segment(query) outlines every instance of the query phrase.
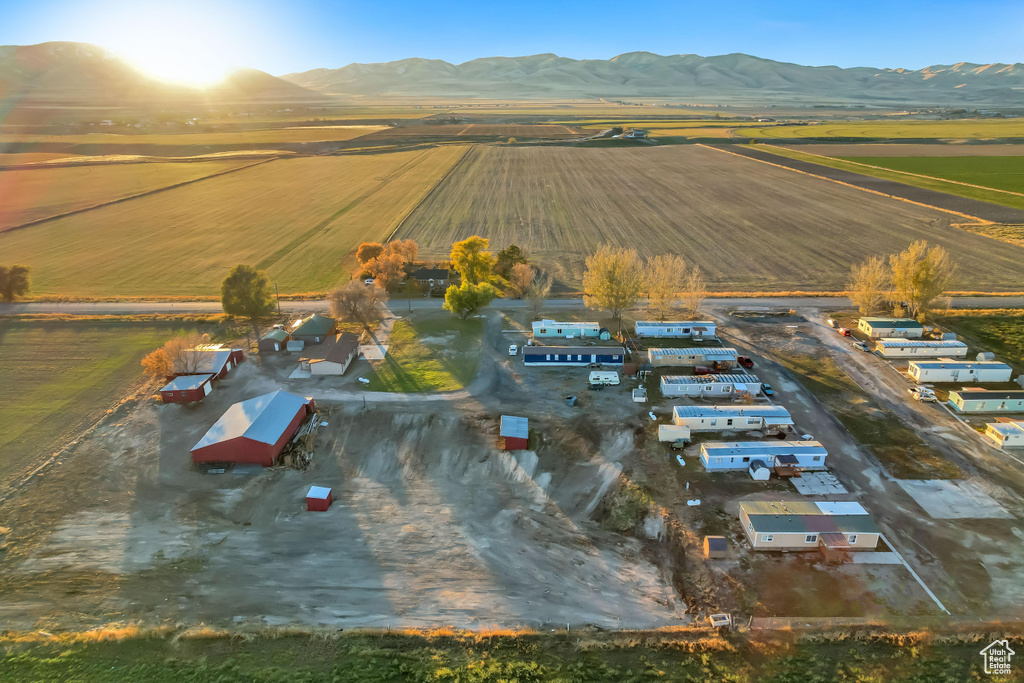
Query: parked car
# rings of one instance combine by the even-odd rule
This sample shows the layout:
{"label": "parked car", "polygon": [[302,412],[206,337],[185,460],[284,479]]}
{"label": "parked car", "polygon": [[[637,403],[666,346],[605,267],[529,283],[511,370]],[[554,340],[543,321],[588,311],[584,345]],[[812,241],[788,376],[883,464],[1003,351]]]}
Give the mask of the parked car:
{"label": "parked car", "polygon": [[853,343],[854,347],[860,350],[867,352],[869,351],[868,345],[861,341],[857,341]]}
{"label": "parked car", "polygon": [[850,330],[842,327],[838,329],[839,334],[846,337],[852,336],[852,334]]}
{"label": "parked car", "polygon": [[937,400],[936,396],[933,390],[927,387],[921,386],[917,386],[907,390],[913,398],[921,402],[936,402]]}
{"label": "parked car", "polygon": [[774,392],[770,384],[764,383],[762,385],[762,391],[765,396],[773,396]]}
{"label": "parked car", "polygon": [[687,445],[686,441],[681,439],[673,441],[670,447],[673,450],[684,450]]}
{"label": "parked car", "polygon": [[829,327],[836,328],[837,326],[837,322],[833,319],[829,318],[831,319],[826,320]]}
{"label": "parked car", "polygon": [[509,346],[508,352],[509,356],[517,356],[518,354],[518,346],[515,344],[513,344]]}
{"label": "parked car", "polygon": [[364,280],[364,284],[368,286],[370,286],[374,285],[375,281],[373,278],[368,278]]}
{"label": "parked car", "polygon": [[754,364],[751,358],[744,356],[738,356],[738,362],[741,367],[749,369],[754,368]]}
{"label": "parked car", "polygon": [[704,366],[694,366],[694,375],[703,375],[714,374],[711,368]]}

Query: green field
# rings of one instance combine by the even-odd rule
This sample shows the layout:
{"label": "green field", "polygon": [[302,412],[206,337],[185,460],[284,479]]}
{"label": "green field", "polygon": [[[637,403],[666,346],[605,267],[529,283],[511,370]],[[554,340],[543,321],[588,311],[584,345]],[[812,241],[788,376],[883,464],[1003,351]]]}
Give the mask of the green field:
{"label": "green field", "polygon": [[484,325],[483,319],[460,320],[452,316],[444,315],[420,320],[399,320],[395,322],[390,339],[390,345],[385,361],[372,361],[373,369],[367,376],[370,382],[366,390],[408,393],[454,391],[462,389],[472,381],[479,363],[481,337]]}
{"label": "green field", "polygon": [[984,156],[970,157],[958,156],[956,157],[837,157],[852,162],[885,168],[904,173],[923,175],[952,181],[1024,194],[1024,156]]}
{"label": "green field", "polygon": [[[984,675],[978,650],[996,635],[981,632],[944,638],[924,632],[859,634],[847,629],[820,636],[755,631],[750,638],[697,631],[671,633],[579,633],[471,637],[360,633],[277,636],[272,633],[231,637],[206,628],[210,635],[195,637],[134,637],[106,640],[86,638],[82,643],[56,638],[46,644],[40,635],[20,643],[13,634],[4,638],[0,664],[5,683],[41,683],[46,681],[236,683],[311,683],[315,681],[342,683],[412,682],[485,683],[636,683],[659,681],[686,683],[717,681],[721,683],[824,683],[830,681],[865,683],[950,683],[1021,680],[1020,676],[992,677]],[[1019,652],[1023,644],[1013,630],[997,632]]]}
{"label": "green field", "polygon": [[968,343],[971,348],[996,353],[998,359],[1013,366],[1016,372],[1024,372],[1024,312],[1017,310],[1010,311],[978,312],[936,316],[935,320],[940,325],[955,331]]}
{"label": "green field", "polygon": [[943,121],[909,120],[835,122],[804,125],[762,126],[739,128],[735,132],[738,137],[788,139],[801,138],[876,138],[899,139],[981,139],[1012,138],[1024,136],[1024,118],[1014,119],[966,119]]}
{"label": "green field", "polygon": [[0,322],[0,483],[6,482],[60,448],[67,440],[100,418],[110,406],[120,398],[129,386],[136,385],[142,380],[141,358],[173,335],[177,328],[168,324],[130,324],[46,322]]}
{"label": "green field", "polygon": [[[1022,157],[1002,157],[990,156],[968,157],[903,157],[839,158],[816,155],[774,145],[755,145],[756,149],[781,156],[802,160],[852,172],[1015,208],[1024,209],[1024,196],[1017,196],[980,187],[971,187],[960,183],[987,184],[1004,190],[1008,186],[1024,187],[1024,172],[1020,167]],[[908,169],[934,169],[943,177],[921,177],[928,174],[923,171],[904,171],[904,166]],[[959,175],[975,180],[965,180],[954,176]]]}
{"label": "green field", "polygon": [[280,159],[201,182],[0,235],[0,250],[5,262],[23,263],[33,268],[33,293],[90,296],[219,295],[221,281],[235,264],[245,263],[267,270],[282,294],[322,291],[347,278],[355,249],[361,241],[385,239],[465,151],[465,146],[448,146],[403,152]]}

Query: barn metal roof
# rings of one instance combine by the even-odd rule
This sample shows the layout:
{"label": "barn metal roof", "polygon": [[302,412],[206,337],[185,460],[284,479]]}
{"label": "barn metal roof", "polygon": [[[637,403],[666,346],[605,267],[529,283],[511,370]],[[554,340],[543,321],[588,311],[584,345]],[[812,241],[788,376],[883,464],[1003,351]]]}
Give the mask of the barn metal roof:
{"label": "barn metal roof", "polygon": [[528,439],[529,435],[528,424],[528,419],[524,417],[509,416],[503,415],[500,419],[500,436],[505,437],[519,438]]}
{"label": "barn metal roof", "polygon": [[161,391],[181,391],[197,389],[214,376],[211,374],[196,374],[194,375],[183,375],[175,378],[162,388]]}
{"label": "barn metal roof", "polygon": [[289,335],[284,329],[275,328],[270,331],[263,336],[262,339],[277,341],[284,341],[288,339]]}
{"label": "barn metal roof", "polygon": [[662,385],[691,385],[714,384],[756,384],[761,382],[758,377],[751,375],[742,375],[722,374],[720,375],[710,374],[708,375],[666,375],[661,378]]}
{"label": "barn metal roof", "polygon": [[327,334],[335,327],[335,320],[331,318],[317,314],[313,314],[292,331],[292,335],[303,336],[322,336]]}
{"label": "barn metal roof", "polygon": [[868,323],[872,328],[884,328],[891,329],[895,328],[914,329],[923,329],[923,325],[913,319],[897,318],[862,317],[859,321]]}
{"label": "barn metal roof", "polygon": [[882,338],[875,341],[877,344],[884,347],[892,347],[896,348],[901,347],[936,348],[966,348],[966,344],[960,341],[944,340],[911,340],[899,338]]}
{"label": "barn metal roof", "polygon": [[229,407],[221,417],[192,449],[194,450],[240,437],[269,444],[276,443],[295,416],[311,399],[279,390],[274,392],[236,403]]}
{"label": "barn metal roof", "polygon": [[229,349],[220,349],[218,350],[204,351],[196,369],[202,373],[219,374],[228,362],[231,356],[232,351]]}
{"label": "barn metal roof", "polygon": [[331,495],[332,488],[313,485],[309,489],[306,497],[314,499],[325,500]]}

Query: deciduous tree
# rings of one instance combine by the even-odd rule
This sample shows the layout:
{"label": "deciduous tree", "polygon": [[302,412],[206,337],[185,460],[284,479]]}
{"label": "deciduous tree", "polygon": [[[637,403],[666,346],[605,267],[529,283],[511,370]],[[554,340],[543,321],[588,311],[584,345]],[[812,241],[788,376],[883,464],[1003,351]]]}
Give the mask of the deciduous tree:
{"label": "deciduous tree", "polygon": [[30,289],[30,268],[26,266],[17,264],[9,267],[0,266],[0,300],[7,302],[12,302],[16,297],[25,295]]}
{"label": "deciduous tree", "polygon": [[474,235],[464,240],[453,243],[450,257],[453,267],[460,275],[463,283],[474,285],[491,282],[494,278],[495,255],[489,251],[489,239]]}
{"label": "deciduous tree", "polygon": [[389,242],[385,248],[385,251],[390,251],[397,254],[402,258],[403,264],[408,264],[416,262],[418,258],[418,245],[413,239],[407,239],[403,240],[397,240]]}
{"label": "deciduous tree", "polygon": [[890,270],[884,259],[878,256],[873,256],[862,263],[853,266],[851,270],[851,276],[848,287],[850,300],[858,309],[862,316],[878,312],[886,299],[891,280]]}
{"label": "deciduous tree", "polygon": [[672,310],[676,305],[679,293],[683,288],[686,277],[686,267],[685,262],[681,257],[672,255],[659,255],[648,260],[645,270],[645,275],[648,299],[648,307],[659,320],[666,320]]}
{"label": "deciduous tree", "polygon": [[206,352],[199,347],[209,342],[209,336],[197,332],[180,334],[167,341],[163,346],[144,357],[141,362],[146,374],[153,377],[162,378],[177,375],[196,374],[200,369],[206,357]]}
{"label": "deciduous tree", "polygon": [[690,315],[696,318],[702,305],[706,298],[707,294],[706,280],[699,266],[695,265],[687,272],[683,287],[683,296],[682,296],[684,308]]}
{"label": "deciduous tree", "polygon": [[386,250],[384,252],[364,265],[365,270],[370,273],[378,287],[387,290],[391,289],[400,282],[404,274],[403,268],[404,262],[402,255],[396,251]]}
{"label": "deciduous tree", "polygon": [[356,253],[356,257],[360,264],[363,265],[379,256],[384,250],[384,245],[376,242],[366,242],[360,244]]}
{"label": "deciduous tree", "polygon": [[346,322],[354,322],[362,324],[367,329],[380,323],[384,316],[387,303],[387,294],[384,289],[376,287],[368,287],[357,281],[351,281],[345,285],[330,292],[328,299],[331,313],[336,319]]}
{"label": "deciduous tree", "polygon": [[155,378],[165,378],[173,375],[173,365],[168,357],[166,352],[163,348],[159,348],[148,354],[141,361],[145,374]]}
{"label": "deciduous tree", "polygon": [[621,316],[623,312],[634,305],[639,298],[644,286],[643,268],[635,250],[623,248],[615,249],[608,245],[604,245],[597,252],[586,259],[587,270],[583,276],[584,302],[588,308],[607,310],[621,331]]}
{"label": "deciduous tree", "polygon": [[496,257],[494,271],[507,280],[511,277],[512,267],[518,264],[526,264],[528,259],[526,253],[518,245],[512,244],[499,251]]}
{"label": "deciduous tree", "polygon": [[525,263],[517,263],[511,267],[509,278],[509,290],[517,299],[523,296],[534,279],[535,273],[534,268]]}
{"label": "deciduous tree", "polygon": [[928,247],[927,241],[922,240],[913,242],[905,251],[890,256],[890,265],[894,295],[903,304],[907,314],[920,320],[925,316],[933,301],[949,287],[956,275],[957,267],[947,251],[942,246]]}
{"label": "deciduous tree", "polygon": [[534,318],[538,318],[543,310],[546,299],[550,292],[553,284],[553,279],[549,273],[542,276],[536,275],[533,280],[527,288],[524,296],[528,302],[530,312]]}
{"label": "deciduous tree", "polygon": [[491,302],[497,293],[493,285],[487,282],[472,284],[464,280],[459,286],[451,285],[446,291],[444,308],[464,320]]}
{"label": "deciduous tree", "polygon": [[255,338],[259,339],[259,324],[274,315],[275,306],[270,283],[265,273],[247,265],[241,264],[234,267],[222,284],[222,308],[229,315],[244,319],[250,324]]}

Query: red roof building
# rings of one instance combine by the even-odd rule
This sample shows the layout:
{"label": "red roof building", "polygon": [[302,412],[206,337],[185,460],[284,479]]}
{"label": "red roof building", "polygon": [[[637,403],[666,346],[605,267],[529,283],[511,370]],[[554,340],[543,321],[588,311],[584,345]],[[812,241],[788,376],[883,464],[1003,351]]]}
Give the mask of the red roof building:
{"label": "red roof building", "polygon": [[315,408],[314,400],[278,390],[274,392],[237,403],[231,406],[191,450],[193,463],[241,463],[273,466],[284,447]]}
{"label": "red roof building", "polygon": [[529,431],[527,418],[523,417],[506,416],[502,415],[500,421],[500,426],[499,435],[502,441],[502,448],[507,451],[512,450],[526,450],[528,446]]}
{"label": "red roof building", "polygon": [[327,511],[332,503],[332,489],[327,487],[315,486],[310,487],[306,497],[307,511]]}
{"label": "red roof building", "polygon": [[175,378],[161,389],[160,393],[163,403],[189,403],[201,400],[212,391],[212,382],[215,376],[211,374],[198,374],[194,375],[183,375]]}

